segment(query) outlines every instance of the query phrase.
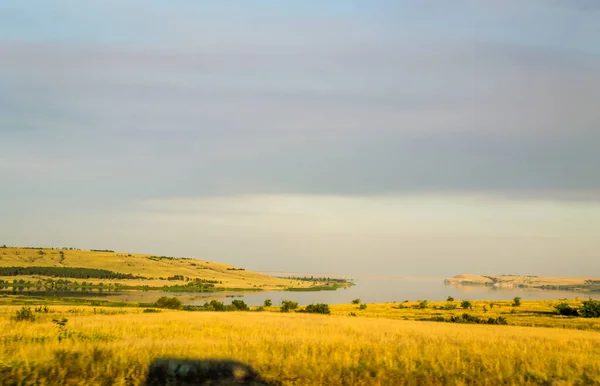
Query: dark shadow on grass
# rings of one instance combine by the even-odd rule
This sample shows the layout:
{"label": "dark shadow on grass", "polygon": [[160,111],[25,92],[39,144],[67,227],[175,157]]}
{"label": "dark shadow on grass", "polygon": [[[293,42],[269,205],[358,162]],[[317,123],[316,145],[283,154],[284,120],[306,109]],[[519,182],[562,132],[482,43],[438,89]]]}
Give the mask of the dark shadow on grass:
{"label": "dark shadow on grass", "polygon": [[144,386],[189,386],[212,385],[241,385],[272,386],[279,385],[279,383],[268,382],[260,377],[258,373],[248,365],[234,360],[212,359],[203,359],[199,360],[185,359],[163,358],[165,359],[157,359],[151,363]]}

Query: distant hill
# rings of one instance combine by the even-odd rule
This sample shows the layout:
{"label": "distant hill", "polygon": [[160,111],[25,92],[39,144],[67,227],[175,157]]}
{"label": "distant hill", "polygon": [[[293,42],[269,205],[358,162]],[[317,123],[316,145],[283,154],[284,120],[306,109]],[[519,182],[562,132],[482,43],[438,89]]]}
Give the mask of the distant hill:
{"label": "distant hill", "polygon": [[[226,264],[189,258],[179,258],[103,250],[88,250],[18,247],[6,247],[0,246],[0,267],[51,267],[84,268],[109,271],[123,275],[110,280],[114,282],[121,282],[154,285],[167,285],[188,280],[199,279],[209,280],[219,282],[214,287],[237,288],[281,289],[290,287],[299,288],[311,287],[317,284],[305,281],[278,278],[254,272]],[[28,274],[23,276],[32,277],[45,276]]]}
{"label": "distant hill", "polygon": [[600,291],[600,278],[595,278],[591,277],[585,278],[561,277],[533,276],[505,275],[478,275],[462,274],[454,277],[446,279],[445,282],[450,285],[461,285],[465,286],[474,285],[479,285],[509,288],[530,288],[549,289],[572,290],[577,290]]}

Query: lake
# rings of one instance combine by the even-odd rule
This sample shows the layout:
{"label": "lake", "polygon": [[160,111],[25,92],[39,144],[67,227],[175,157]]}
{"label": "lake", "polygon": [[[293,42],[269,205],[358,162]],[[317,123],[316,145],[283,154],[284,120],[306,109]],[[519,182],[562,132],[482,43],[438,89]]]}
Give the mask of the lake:
{"label": "lake", "polygon": [[593,298],[600,299],[600,292],[586,292],[532,289],[522,288],[498,288],[482,286],[449,286],[444,283],[444,278],[364,276],[353,276],[355,285],[349,288],[330,291],[292,292],[288,291],[238,292],[186,293],[179,292],[172,293],[153,291],[144,292],[140,291],[118,292],[58,293],[54,296],[67,296],[115,301],[140,302],[152,303],[162,296],[177,296],[185,305],[201,305],[210,300],[218,300],[228,303],[233,299],[243,299],[248,305],[255,306],[262,305],[265,299],[271,299],[274,305],[279,305],[283,299],[296,301],[301,305],[316,303],[336,304],[349,303],[354,299],[360,298],[362,303],[379,303],[423,300],[434,301],[444,301],[449,295],[458,300],[510,300],[517,296],[525,300],[551,300],[563,298],[574,299],[577,295],[581,299]]}

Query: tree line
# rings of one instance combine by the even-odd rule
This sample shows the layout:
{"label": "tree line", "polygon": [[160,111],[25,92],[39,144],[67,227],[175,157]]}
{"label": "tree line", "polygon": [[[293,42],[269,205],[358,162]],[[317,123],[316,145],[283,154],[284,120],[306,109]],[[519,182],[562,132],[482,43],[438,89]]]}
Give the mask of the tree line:
{"label": "tree line", "polygon": [[147,279],[144,277],[131,274],[120,273],[102,269],[75,267],[49,267],[34,266],[30,267],[0,267],[0,276],[13,276],[36,275],[55,277],[72,278],[78,278],[87,279],[91,278],[102,279]]}

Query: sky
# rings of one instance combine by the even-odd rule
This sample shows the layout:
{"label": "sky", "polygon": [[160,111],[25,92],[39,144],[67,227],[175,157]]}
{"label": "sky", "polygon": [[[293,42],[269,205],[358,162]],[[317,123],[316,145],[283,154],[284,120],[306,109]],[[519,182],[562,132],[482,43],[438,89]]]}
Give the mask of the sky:
{"label": "sky", "polygon": [[89,1],[61,0],[0,1],[0,244],[66,246],[192,257],[224,262],[254,270],[320,273],[449,276],[464,273],[600,276],[600,3],[594,0],[386,1],[255,1],[251,2],[126,0]]}

